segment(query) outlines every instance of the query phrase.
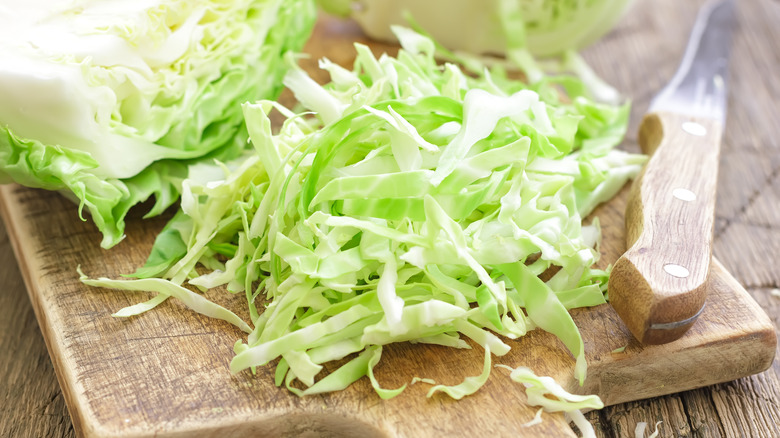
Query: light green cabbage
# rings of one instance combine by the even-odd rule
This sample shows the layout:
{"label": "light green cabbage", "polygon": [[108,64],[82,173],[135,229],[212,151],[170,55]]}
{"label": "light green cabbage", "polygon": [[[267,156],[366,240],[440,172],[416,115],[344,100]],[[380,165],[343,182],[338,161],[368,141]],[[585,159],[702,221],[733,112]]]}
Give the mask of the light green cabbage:
{"label": "light green cabbage", "polygon": [[285,52],[301,50],[316,17],[312,0],[241,0],[228,2],[208,0],[93,1],[85,0],[18,0],[0,7],[0,182],[14,181],[28,186],[63,191],[85,207],[103,235],[102,247],[111,247],[123,238],[124,218],[129,208],[154,195],[155,203],[148,215],[158,214],[177,200],[182,184],[198,161],[228,160],[239,156],[247,146],[240,103],[249,100],[277,97],[286,67],[282,60]]}
{"label": "light green cabbage", "polygon": [[[625,133],[629,107],[596,103],[584,96],[582,82],[570,77],[546,77],[531,86],[507,77],[501,69],[483,70],[481,76],[466,75],[457,64],[437,64],[431,39],[404,28],[395,28],[403,47],[396,56],[376,57],[360,43],[352,71],[323,59],[319,65],[330,73],[331,82],[321,87],[293,63],[284,81],[302,105],[294,111],[268,99],[242,106],[254,150],[239,160],[206,166],[183,182],[182,209],[159,236],[146,265],[134,274],[141,279],[81,278],[85,284],[134,291],[144,287],[158,295],[142,305],[119,312],[123,317],[144,312],[170,296],[190,298],[178,288],[186,282],[198,288],[224,287],[231,293],[245,294],[253,331],[237,345],[229,368],[236,373],[280,359],[275,382],[302,396],[340,389],[367,375],[380,397],[394,397],[405,388],[384,389],[372,373],[386,344],[407,341],[469,349],[467,338],[486,349],[483,372],[453,386],[434,386],[429,395],[442,392],[459,399],[481,388],[490,373],[492,355],[502,356],[511,350],[511,341],[538,327],[558,336],[576,359],[575,375],[581,382],[586,376],[583,341],[567,309],[605,303],[607,273],[593,267],[599,255],[597,225],[584,227],[581,221],[600,203],[611,198],[640,168],[646,158],[614,149]],[[323,377],[323,364],[349,357],[349,362]],[[274,110],[282,114],[284,125],[273,130],[269,116]],[[231,321],[232,311],[208,309],[213,315]],[[161,277],[170,285],[152,285],[146,277]],[[546,282],[538,277],[544,272],[552,275]]]}

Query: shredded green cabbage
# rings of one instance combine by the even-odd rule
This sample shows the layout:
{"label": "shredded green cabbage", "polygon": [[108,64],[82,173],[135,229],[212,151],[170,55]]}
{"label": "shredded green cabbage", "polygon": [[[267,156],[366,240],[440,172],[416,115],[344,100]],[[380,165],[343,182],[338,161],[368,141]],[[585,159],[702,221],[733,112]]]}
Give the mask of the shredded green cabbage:
{"label": "shredded green cabbage", "polygon": [[156,202],[147,215],[158,215],[177,200],[182,184],[199,161],[228,160],[239,156],[247,146],[240,102],[278,96],[286,66],[281,60],[283,53],[301,50],[311,31],[315,17],[314,0],[241,0],[228,2],[209,0],[94,1],[24,0],[0,8],[0,183],[12,182],[62,192],[80,203],[80,210],[86,209],[103,235],[102,247],[109,248],[123,239],[124,218],[130,208],[154,196]]}
{"label": "shredded green cabbage", "polygon": [[[486,349],[483,372],[454,386],[434,386],[429,395],[442,392],[459,399],[481,388],[490,373],[492,355],[503,356],[511,349],[511,341],[538,327],[559,337],[577,360],[575,375],[582,382],[587,373],[582,339],[567,309],[604,303],[607,273],[592,267],[598,258],[596,226],[583,227],[582,219],[636,175],[646,158],[614,149],[625,132],[629,107],[597,103],[584,96],[578,79],[549,76],[529,85],[510,78],[499,68],[483,70],[479,76],[466,75],[456,63],[437,64],[431,39],[404,28],[395,29],[403,47],[396,56],[374,56],[367,46],[356,45],[357,56],[352,71],[323,59],[319,65],[331,74],[331,83],[318,85],[288,56],[291,68],[284,81],[302,105],[294,111],[268,99],[242,105],[253,150],[238,160],[202,167],[182,184],[182,209],[161,232],[146,264],[134,274],[139,280],[82,279],[86,284],[129,290],[144,288],[165,296],[190,297],[179,290],[184,283],[203,288],[224,287],[232,293],[246,294],[252,329],[245,342],[236,344],[230,368],[234,374],[278,360],[276,383],[300,395],[339,390],[366,375],[381,398],[397,396],[405,388],[383,389],[373,373],[385,344],[407,341],[470,349],[467,338]],[[556,402],[556,409],[569,410],[596,406],[592,398]],[[322,364],[346,358],[350,361],[324,377]],[[285,122],[275,131],[268,115],[276,110]],[[231,312],[211,306],[210,313],[231,321]],[[120,313],[123,317],[143,312],[151,305]],[[547,282],[538,275],[558,269]],[[197,274],[197,265],[206,266],[208,273]]]}

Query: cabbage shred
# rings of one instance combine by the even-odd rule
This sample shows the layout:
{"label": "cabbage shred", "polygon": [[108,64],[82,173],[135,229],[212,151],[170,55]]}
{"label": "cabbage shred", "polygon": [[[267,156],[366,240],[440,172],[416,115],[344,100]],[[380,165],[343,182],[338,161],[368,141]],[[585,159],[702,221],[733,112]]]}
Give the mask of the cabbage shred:
{"label": "cabbage shred", "polygon": [[[529,85],[507,76],[500,68],[485,69],[477,76],[465,74],[457,63],[437,64],[433,41],[406,28],[394,28],[403,48],[394,56],[375,56],[368,47],[356,43],[356,59],[351,70],[322,59],[319,64],[332,78],[324,87],[314,81],[287,56],[290,67],[284,81],[301,105],[291,109],[269,99],[242,105],[253,150],[237,160],[201,166],[182,183],[182,209],[159,235],[147,263],[129,280],[81,278],[86,284],[128,290],[147,289],[157,294],[152,300],[119,312],[123,317],[147,311],[171,296],[239,326],[249,335],[236,343],[230,370],[235,373],[277,361],[277,382],[300,396],[338,390],[367,375],[380,397],[394,397],[404,389],[384,389],[372,373],[387,343],[409,341],[469,349],[468,339],[486,349],[484,371],[456,386],[433,388],[457,398],[476,392],[489,376],[491,357],[506,355],[515,339],[538,327],[558,336],[576,359],[575,375],[581,382],[587,376],[582,339],[567,309],[605,303],[607,272],[596,269],[598,234],[596,226],[583,226],[582,219],[637,174],[645,158],[614,149],[625,133],[629,106],[598,103],[587,98],[581,80],[550,75]],[[236,324],[233,312],[213,304],[205,308],[199,295],[183,287],[185,283],[200,288],[223,288],[246,296],[251,322]],[[323,363],[348,359],[340,368],[322,377]],[[284,123],[274,130],[269,115],[277,110]]]}

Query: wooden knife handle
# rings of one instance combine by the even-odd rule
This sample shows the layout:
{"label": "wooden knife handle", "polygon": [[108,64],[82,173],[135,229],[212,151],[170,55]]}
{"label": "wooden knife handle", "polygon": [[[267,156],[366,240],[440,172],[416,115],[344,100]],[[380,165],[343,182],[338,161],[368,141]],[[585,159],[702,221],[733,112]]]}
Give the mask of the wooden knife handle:
{"label": "wooden knife handle", "polygon": [[644,153],[651,156],[632,187],[626,211],[627,251],[614,265],[609,281],[609,298],[612,305],[636,338],[644,344],[659,344],[673,341],[681,336],[692,326],[705,304],[707,282],[711,260],[714,214],[721,135],[722,129],[719,122],[711,119],[699,119],[668,112],[659,112],[646,115],[640,126],[639,141]]}

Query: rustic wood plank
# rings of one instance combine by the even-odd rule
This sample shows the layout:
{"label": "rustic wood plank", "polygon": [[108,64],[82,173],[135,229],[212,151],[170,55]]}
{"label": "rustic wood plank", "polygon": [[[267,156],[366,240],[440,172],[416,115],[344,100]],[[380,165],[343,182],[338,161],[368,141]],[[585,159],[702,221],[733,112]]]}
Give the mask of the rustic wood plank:
{"label": "rustic wood plank", "polygon": [[0,372],[0,436],[25,438],[48,437],[74,437],[75,433],[42,336],[31,305],[4,226],[0,226],[0,297]]}
{"label": "rustic wood plank", "polygon": [[780,201],[780,174],[773,177],[765,186],[760,193],[753,197],[749,204],[744,206],[744,210],[728,223],[715,241],[715,254],[723,254],[724,262],[732,266],[735,274],[746,287],[776,287],[780,282],[780,271],[774,263],[767,263],[766,258],[780,254]]}
{"label": "rustic wood plank", "polygon": [[712,398],[725,432],[725,436],[766,437],[775,437],[780,435],[780,408],[768,398],[779,393],[780,387],[776,378],[770,373],[762,373],[761,375],[718,385],[712,390]]}
{"label": "rustic wood plank", "polygon": [[710,395],[712,388],[710,387],[681,394],[684,409],[687,416],[691,431],[691,437],[722,437],[724,434],[720,419],[714,415],[716,411]]}

